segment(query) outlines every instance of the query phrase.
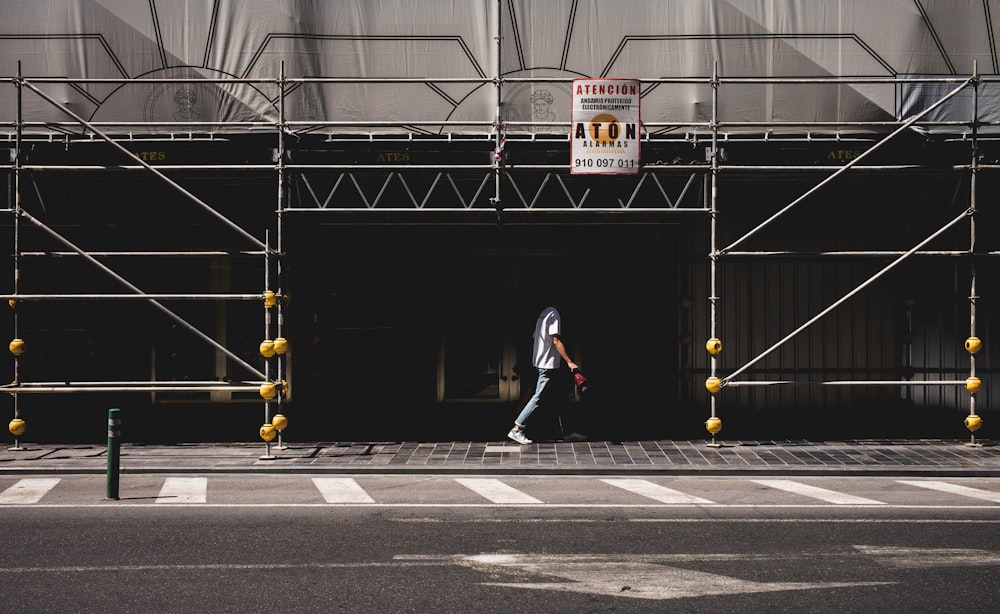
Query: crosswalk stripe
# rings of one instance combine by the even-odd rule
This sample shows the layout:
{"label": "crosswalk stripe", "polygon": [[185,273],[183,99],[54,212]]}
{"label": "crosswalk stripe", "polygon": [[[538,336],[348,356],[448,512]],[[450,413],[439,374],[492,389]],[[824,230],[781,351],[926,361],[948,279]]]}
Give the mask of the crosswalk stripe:
{"label": "crosswalk stripe", "polygon": [[1000,503],[1000,493],[974,488],[937,481],[919,481],[897,480],[899,483],[948,493]]}
{"label": "crosswalk stripe", "polygon": [[311,479],[324,498],[327,503],[374,503],[374,499],[352,478],[321,478],[315,477]]}
{"label": "crosswalk stripe", "polygon": [[[472,505],[535,505],[561,507],[570,506],[635,506],[634,500],[628,499],[620,503],[608,503],[606,495],[596,501],[589,498],[590,488],[576,488],[566,494],[570,500],[561,502],[544,501],[510,485],[511,477],[487,478],[450,476],[450,481],[455,482],[486,500]],[[774,504],[772,495],[754,503],[726,505],[665,486],[648,479],[592,476],[594,482],[600,481],[619,490],[646,498],[664,505],[697,505],[735,507],[759,505],[765,507],[801,507],[795,504]],[[816,486],[789,479],[761,479],[740,479],[743,484],[751,483],[839,506],[948,507],[925,499],[913,491],[905,491],[913,503],[902,506]],[[326,504],[359,505],[380,505],[354,477],[310,477]],[[151,504],[206,504],[208,500],[208,481],[220,479],[216,477],[165,477],[158,495]],[[52,490],[68,478],[21,478],[4,490],[0,488],[0,505],[44,505]],[[913,487],[1000,504],[1000,492],[942,481],[890,479],[884,482],[881,491],[888,492],[892,484],[898,484],[896,497],[904,487]],[[385,505],[464,505],[453,491],[449,494],[440,493],[443,498],[439,503],[389,503]],[[224,487],[214,497],[224,497],[228,489]],[[57,500],[52,506],[61,505]]]}
{"label": "crosswalk stripe", "polygon": [[0,493],[0,504],[31,504],[36,503],[61,481],[59,478],[26,478],[20,480]]}
{"label": "crosswalk stripe", "polygon": [[884,502],[817,487],[788,480],[774,480],[760,479],[751,481],[758,484],[840,505],[885,505]]}
{"label": "crosswalk stripe", "polygon": [[601,481],[608,484],[657,501],[668,504],[696,504],[715,505],[712,501],[671,489],[643,479],[602,479]]}
{"label": "crosswalk stripe", "polygon": [[542,501],[518,490],[497,479],[487,478],[457,478],[456,481],[474,492],[495,503],[506,504],[521,504],[542,503]]}
{"label": "crosswalk stripe", "polygon": [[166,477],[155,503],[207,503],[207,485],[208,479],[204,477]]}

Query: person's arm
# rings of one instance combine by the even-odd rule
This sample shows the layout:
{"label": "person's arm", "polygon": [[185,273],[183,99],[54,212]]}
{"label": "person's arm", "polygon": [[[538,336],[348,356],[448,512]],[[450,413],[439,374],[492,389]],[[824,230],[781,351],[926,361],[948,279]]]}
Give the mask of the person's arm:
{"label": "person's arm", "polygon": [[573,370],[578,368],[577,364],[571,360],[563,343],[558,335],[552,335],[553,339],[553,345],[566,363],[570,370]]}

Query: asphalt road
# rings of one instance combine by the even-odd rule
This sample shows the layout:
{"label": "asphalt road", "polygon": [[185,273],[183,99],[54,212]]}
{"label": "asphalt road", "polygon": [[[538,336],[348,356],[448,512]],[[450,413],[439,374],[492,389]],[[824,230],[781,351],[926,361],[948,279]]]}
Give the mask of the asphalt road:
{"label": "asphalt road", "polygon": [[0,479],[0,507],[7,536],[0,551],[0,597],[7,612],[559,612],[748,611],[787,612],[995,612],[1000,603],[1000,479],[839,478],[752,479],[641,478],[495,476],[490,478],[439,476],[362,476],[326,482],[316,476],[182,476],[123,476],[120,501],[104,500],[104,482],[93,476],[37,476]]}

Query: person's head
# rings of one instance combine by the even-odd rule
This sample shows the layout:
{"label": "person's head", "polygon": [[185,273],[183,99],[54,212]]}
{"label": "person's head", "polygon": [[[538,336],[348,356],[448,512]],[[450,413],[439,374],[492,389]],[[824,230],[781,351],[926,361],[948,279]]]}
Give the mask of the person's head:
{"label": "person's head", "polygon": [[188,104],[192,104],[197,101],[197,96],[193,89],[184,88],[176,91],[174,97],[175,102],[181,103],[183,101]]}
{"label": "person's head", "polygon": [[190,110],[197,100],[197,96],[194,90],[185,88],[176,91],[174,95],[174,100],[182,110]]}
{"label": "person's head", "polygon": [[531,102],[536,113],[545,114],[549,109],[549,107],[553,104],[554,100],[551,94],[546,90],[539,90],[541,91],[534,92],[531,97]]}

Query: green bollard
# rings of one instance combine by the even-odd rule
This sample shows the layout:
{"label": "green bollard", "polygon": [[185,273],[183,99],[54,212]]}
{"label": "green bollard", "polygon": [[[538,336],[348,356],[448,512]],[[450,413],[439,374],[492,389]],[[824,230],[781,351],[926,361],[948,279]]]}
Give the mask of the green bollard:
{"label": "green bollard", "polygon": [[107,499],[119,500],[119,482],[121,419],[119,415],[121,410],[118,408],[110,408],[108,414],[108,444],[107,457],[108,461],[107,468]]}

